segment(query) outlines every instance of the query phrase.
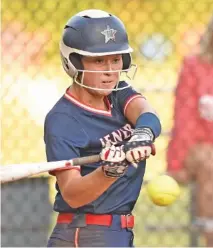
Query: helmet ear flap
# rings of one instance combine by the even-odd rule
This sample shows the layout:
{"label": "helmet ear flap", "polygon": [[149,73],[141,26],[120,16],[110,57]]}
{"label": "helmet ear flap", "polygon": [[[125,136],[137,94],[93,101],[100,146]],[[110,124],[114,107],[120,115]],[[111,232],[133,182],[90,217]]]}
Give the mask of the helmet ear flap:
{"label": "helmet ear flap", "polygon": [[83,65],[81,61],[82,55],[76,53],[72,53],[69,55],[69,59],[70,61],[77,70],[83,70]]}
{"label": "helmet ear flap", "polygon": [[130,68],[131,62],[131,56],[128,52],[127,54],[122,54],[123,64],[123,68],[121,69],[125,70]]}
{"label": "helmet ear flap", "polygon": [[62,64],[64,69],[66,70],[64,71],[68,71],[69,69],[69,63],[67,59],[68,58],[65,58],[61,52],[60,52]]}
{"label": "helmet ear flap", "polygon": [[60,52],[61,56],[61,59],[63,67],[66,72],[69,76],[73,78],[76,74],[77,72],[76,68],[72,63],[70,60],[71,59],[66,58],[62,53],[63,52]]}

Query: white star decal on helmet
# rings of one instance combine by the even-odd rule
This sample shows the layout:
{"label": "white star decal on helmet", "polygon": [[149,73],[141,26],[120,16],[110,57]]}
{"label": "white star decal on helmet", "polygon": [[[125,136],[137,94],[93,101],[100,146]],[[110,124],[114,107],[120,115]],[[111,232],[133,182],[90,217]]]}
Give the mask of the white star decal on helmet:
{"label": "white star decal on helmet", "polygon": [[100,33],[103,34],[105,37],[105,43],[107,43],[111,40],[115,41],[115,35],[117,31],[118,30],[111,29],[107,24],[107,29],[106,29]]}

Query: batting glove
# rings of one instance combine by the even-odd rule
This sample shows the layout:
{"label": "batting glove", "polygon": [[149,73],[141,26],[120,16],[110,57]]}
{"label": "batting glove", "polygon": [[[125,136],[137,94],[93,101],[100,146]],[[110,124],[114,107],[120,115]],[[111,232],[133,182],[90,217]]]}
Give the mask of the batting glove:
{"label": "batting glove", "polygon": [[133,131],[133,134],[130,140],[124,145],[123,149],[126,154],[126,159],[131,163],[137,163],[150,157],[151,153],[153,155],[155,155],[155,149],[153,144],[154,138],[154,136],[150,128],[138,128]]}
{"label": "batting glove", "polygon": [[125,173],[128,168],[129,161],[125,160],[121,162],[117,162],[115,163],[111,162],[103,161],[102,165],[102,169],[104,173],[104,174],[106,177],[117,178],[122,177]]}
{"label": "batting glove", "polygon": [[123,162],[121,161],[125,160],[126,156],[124,151],[123,150],[123,146],[120,146],[116,147],[113,145],[111,146],[107,146],[102,150],[100,154],[101,160],[111,162]]}
{"label": "batting glove", "polygon": [[100,155],[101,159],[103,160],[102,165],[102,169],[106,177],[118,178],[124,175],[128,167],[128,161],[124,158],[126,158],[126,156],[123,150],[123,146],[117,147],[116,148],[113,144],[112,146],[108,146],[103,149]]}

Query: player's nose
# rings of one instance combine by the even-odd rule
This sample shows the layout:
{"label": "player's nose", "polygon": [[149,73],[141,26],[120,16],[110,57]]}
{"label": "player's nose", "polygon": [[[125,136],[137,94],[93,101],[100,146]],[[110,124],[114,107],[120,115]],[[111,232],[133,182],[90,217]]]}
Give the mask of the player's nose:
{"label": "player's nose", "polygon": [[112,69],[112,64],[111,60],[106,60],[105,65],[105,70],[107,71],[111,71]]}
{"label": "player's nose", "polygon": [[104,72],[104,75],[108,76],[112,75],[113,72],[111,72],[115,69],[113,69],[113,65],[111,60],[107,60],[105,64],[105,68],[104,68],[106,72]]}

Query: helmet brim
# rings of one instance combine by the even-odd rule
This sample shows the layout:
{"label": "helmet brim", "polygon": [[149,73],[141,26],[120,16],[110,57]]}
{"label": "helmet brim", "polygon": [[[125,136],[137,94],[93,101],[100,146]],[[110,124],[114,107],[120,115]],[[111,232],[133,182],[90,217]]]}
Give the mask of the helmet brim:
{"label": "helmet brim", "polygon": [[63,46],[63,49],[60,50],[64,50],[65,47],[66,49],[66,54],[76,53],[85,56],[94,56],[92,57],[99,56],[111,55],[120,54],[125,54],[132,53],[133,51],[133,50],[130,46],[126,48],[127,47],[123,47],[119,44],[112,44],[113,50],[110,50],[110,49],[109,45],[106,52],[106,49],[101,47],[99,48],[95,47],[95,49],[94,50],[89,48],[88,47],[87,51],[81,50],[75,48],[71,48],[65,45],[62,40],[62,43],[59,45]]}

